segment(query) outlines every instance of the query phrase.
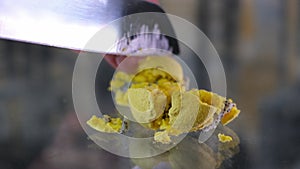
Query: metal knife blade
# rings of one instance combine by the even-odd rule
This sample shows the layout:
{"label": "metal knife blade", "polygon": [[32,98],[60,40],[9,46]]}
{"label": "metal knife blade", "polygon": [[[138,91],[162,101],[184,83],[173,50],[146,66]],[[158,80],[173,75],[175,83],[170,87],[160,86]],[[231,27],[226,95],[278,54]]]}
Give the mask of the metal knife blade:
{"label": "metal knife blade", "polygon": [[[164,12],[161,8],[154,4],[153,4],[139,0],[53,0],[49,1],[41,0],[0,0],[0,38],[26,42],[38,44],[65,48],[79,50],[84,50],[85,45],[93,35],[103,27],[114,20],[126,15],[134,13],[144,12]],[[105,42],[117,42],[124,33],[124,30],[121,25],[113,25],[106,30],[104,40]],[[107,46],[100,44],[98,48],[90,52],[97,52],[102,53],[107,52]],[[172,45],[176,44],[173,50],[178,48],[177,43],[172,42]],[[110,52],[117,53],[116,49],[110,49]]]}

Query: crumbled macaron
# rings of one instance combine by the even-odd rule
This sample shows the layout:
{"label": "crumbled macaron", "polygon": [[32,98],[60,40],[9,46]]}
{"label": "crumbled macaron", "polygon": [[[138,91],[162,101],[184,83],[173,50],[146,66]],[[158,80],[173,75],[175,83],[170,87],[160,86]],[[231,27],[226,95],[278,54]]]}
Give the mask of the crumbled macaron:
{"label": "crumbled macaron", "polygon": [[112,133],[119,133],[122,127],[122,120],[119,118],[111,118],[110,116],[106,115],[103,116],[103,118],[100,118],[94,115],[86,123],[92,128],[96,130],[101,132]]}
{"label": "crumbled macaron", "polygon": [[[129,107],[135,120],[145,126],[155,131],[154,138],[155,141],[165,144],[172,143],[171,136],[177,136],[181,134],[196,131],[203,130],[210,127],[216,123],[220,122],[224,125],[228,124],[238,116],[240,112],[231,99],[227,99],[217,94],[204,90],[193,89],[188,91],[184,88],[183,72],[180,64],[174,59],[170,57],[154,56],[150,56],[141,61],[136,74],[130,74],[123,72],[116,72],[114,78],[111,82],[110,90],[114,92],[116,103],[120,105]],[[97,118],[93,116],[88,122],[91,127],[102,132],[120,132],[122,124],[121,119],[116,118],[110,122],[105,121],[105,119]],[[223,135],[218,135],[221,142],[226,141],[230,141],[231,137]],[[124,86],[129,86],[125,91]],[[220,118],[218,122],[218,117]]]}
{"label": "crumbled macaron", "polygon": [[169,144],[171,142],[171,138],[170,137],[166,131],[158,131],[160,132],[156,132],[154,135],[154,140],[163,144]]}

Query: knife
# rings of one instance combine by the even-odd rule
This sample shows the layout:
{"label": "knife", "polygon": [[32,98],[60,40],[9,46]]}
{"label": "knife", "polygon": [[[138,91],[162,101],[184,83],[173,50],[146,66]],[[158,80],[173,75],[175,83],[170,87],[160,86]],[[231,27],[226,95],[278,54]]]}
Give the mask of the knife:
{"label": "knife", "polygon": [[[5,39],[50,46],[58,47],[77,50],[86,50],[92,52],[107,53],[107,49],[104,42],[117,42],[129,31],[137,31],[145,24],[152,28],[155,24],[162,25],[161,32],[163,34],[167,33],[176,36],[171,24],[167,17],[159,18],[154,16],[146,20],[137,18],[121,24],[109,24],[113,21],[122,17],[137,13],[150,12],[155,12],[164,13],[163,9],[153,3],[140,0],[53,0],[49,1],[41,0],[0,0],[0,38]],[[103,36],[103,43],[100,43],[96,48],[86,49],[85,46],[90,39],[102,28],[106,27]],[[166,36],[173,53],[178,55],[179,51],[178,43],[176,39]],[[117,47],[114,47],[108,51],[114,54],[121,54]],[[133,24],[137,28],[133,30],[129,29]]]}

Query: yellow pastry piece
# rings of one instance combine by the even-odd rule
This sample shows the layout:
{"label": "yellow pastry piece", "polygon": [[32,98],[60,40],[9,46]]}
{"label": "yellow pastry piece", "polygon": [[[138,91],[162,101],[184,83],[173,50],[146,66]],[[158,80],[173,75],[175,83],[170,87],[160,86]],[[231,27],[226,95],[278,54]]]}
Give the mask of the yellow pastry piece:
{"label": "yellow pastry piece", "polygon": [[224,103],[226,100],[227,99],[223,97],[211,92],[204,90],[199,90],[200,99],[201,101],[218,109],[219,110],[218,113],[223,109],[224,109]]}
{"label": "yellow pastry piece", "polygon": [[160,68],[161,69],[155,68],[148,68],[150,69],[145,69],[141,71],[135,76],[133,77],[132,82],[130,88],[156,88],[162,91],[167,97],[167,105],[168,107],[171,101],[171,96],[174,91],[179,90],[185,90],[182,86],[181,82],[177,82],[170,74]]}
{"label": "yellow pastry piece", "polygon": [[236,118],[240,114],[240,110],[236,107],[233,107],[229,113],[225,114],[221,120],[221,122],[223,125],[227,125],[228,124]]}
{"label": "yellow pastry piece", "polygon": [[230,110],[229,112],[225,112],[223,118],[222,116],[221,122],[223,125],[227,125],[228,124],[235,119],[239,115],[240,111],[235,105],[232,100],[230,99],[226,100],[226,98],[214,93],[204,90],[199,90],[200,99],[201,101],[218,109],[218,110],[216,113],[220,114],[219,113],[224,110],[225,106],[225,102],[227,102],[231,104],[234,104]]}
{"label": "yellow pastry piece", "polygon": [[214,114],[218,112],[218,109],[212,106],[207,104],[200,101],[200,105],[197,116],[196,120],[192,129],[190,130],[193,131],[197,131],[202,129],[208,126],[213,122],[213,118]]}
{"label": "yellow pastry piece", "polygon": [[182,94],[180,91],[176,91],[172,93],[171,100],[171,105],[172,105],[168,112],[169,119],[169,123],[173,124],[177,117],[180,111],[181,106]]}
{"label": "yellow pastry piece", "polygon": [[219,141],[223,143],[230,142],[233,140],[231,136],[227,136],[223,134],[219,133],[218,136]]}
{"label": "yellow pastry piece", "polygon": [[156,132],[154,135],[154,140],[163,144],[169,144],[171,141],[171,139],[168,133],[169,132],[163,131],[159,132]]}
{"label": "yellow pastry piece", "polygon": [[[186,115],[188,116],[191,114],[187,114],[183,112],[185,111],[190,112],[191,107],[198,107],[197,116],[195,119],[193,126],[190,130],[191,131],[195,131],[200,130],[209,125],[213,122],[213,118],[214,114],[219,113],[220,113],[220,109],[212,105],[210,105],[212,102],[206,98],[209,93],[210,96],[214,95],[212,93],[201,90],[199,91],[195,89],[192,90],[184,93],[189,93],[194,95],[197,99],[189,99],[185,97],[182,97],[182,93],[178,91],[173,93],[172,98],[172,106],[169,110],[168,114],[170,119],[170,125],[174,124],[175,119],[179,118],[181,117],[176,117],[180,114]],[[216,100],[220,100],[223,98],[216,98]],[[182,102],[181,100],[186,100],[186,102]]]}
{"label": "yellow pastry piece", "polygon": [[128,106],[128,103],[127,92],[122,90],[123,89],[125,85],[129,85],[133,77],[133,76],[121,71],[119,71],[115,73],[114,77],[115,78],[111,80],[109,90],[114,92],[115,96],[115,100],[118,105],[123,106]]}
{"label": "yellow pastry piece", "polygon": [[110,91],[114,91],[114,92],[121,89],[123,87],[127,84],[130,83],[133,77],[133,76],[121,71],[119,71],[115,73],[114,78],[115,79],[111,80],[109,89]]}
{"label": "yellow pastry piece", "polygon": [[113,90],[117,90],[125,85],[125,82],[120,80],[114,80],[113,82],[112,80],[110,84],[111,88],[109,89]]}
{"label": "yellow pastry piece", "polygon": [[[214,115],[221,113],[221,107],[223,110],[225,106],[224,102],[220,102],[226,99],[216,94],[202,90],[193,89],[193,90],[187,92],[183,92],[177,91],[173,93],[171,98],[172,102],[171,103],[172,107],[170,108],[168,113],[169,121],[168,125],[165,130],[168,135],[177,135],[193,131],[197,131],[201,130],[206,127],[210,126],[214,121]],[[220,106],[218,107],[214,106],[213,104]],[[235,110],[235,106],[231,111]],[[156,140],[154,141],[160,142],[160,140]]]}
{"label": "yellow pastry piece", "polygon": [[96,130],[101,132],[112,133],[119,133],[122,127],[122,120],[119,118],[112,118],[107,115],[104,115],[103,118],[99,118],[94,115],[86,123],[92,128]]}
{"label": "yellow pastry piece", "polygon": [[[171,128],[176,130],[180,132],[181,133],[186,133],[190,131],[196,121],[196,120],[198,113],[200,104],[199,99],[198,97],[193,94],[189,92],[183,92],[181,98],[180,108],[178,113],[175,112],[173,113],[171,108],[169,113],[170,119],[171,118],[175,118],[170,124]],[[176,113],[176,116],[174,117],[170,116],[171,115],[175,115]]]}
{"label": "yellow pastry piece", "polygon": [[124,106],[128,106],[128,93],[126,92],[120,91],[122,90],[117,90],[115,93],[115,100],[118,105]]}
{"label": "yellow pastry piece", "polygon": [[[197,117],[193,127],[191,130],[192,131],[197,131],[202,129],[210,125],[213,121],[214,115],[220,113],[221,110],[217,107],[211,104],[213,102],[206,97],[209,96],[213,96],[214,94],[210,92],[203,90],[192,89],[190,92],[199,98],[199,108]],[[190,105],[196,104],[194,103],[190,103]]]}
{"label": "yellow pastry piece", "polygon": [[124,72],[120,71],[116,72],[116,73],[114,77],[119,80],[122,81],[126,82],[130,82],[133,76]]}
{"label": "yellow pastry piece", "polygon": [[164,93],[158,89],[149,90],[145,88],[141,88],[133,89],[129,88],[127,92],[128,94],[128,98],[129,106],[133,115],[137,122],[142,123],[148,123],[154,120],[163,114],[164,111],[166,106],[167,99]]}

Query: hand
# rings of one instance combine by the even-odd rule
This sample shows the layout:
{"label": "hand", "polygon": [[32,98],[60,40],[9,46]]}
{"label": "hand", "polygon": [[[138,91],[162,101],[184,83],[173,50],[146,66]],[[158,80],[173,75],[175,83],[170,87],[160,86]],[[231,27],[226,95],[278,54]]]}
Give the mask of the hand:
{"label": "hand", "polygon": [[145,59],[145,57],[137,56],[133,56],[129,57],[121,55],[118,55],[108,54],[104,56],[104,59],[114,68],[119,70],[117,71],[123,71],[127,73],[135,73],[141,60]]}

